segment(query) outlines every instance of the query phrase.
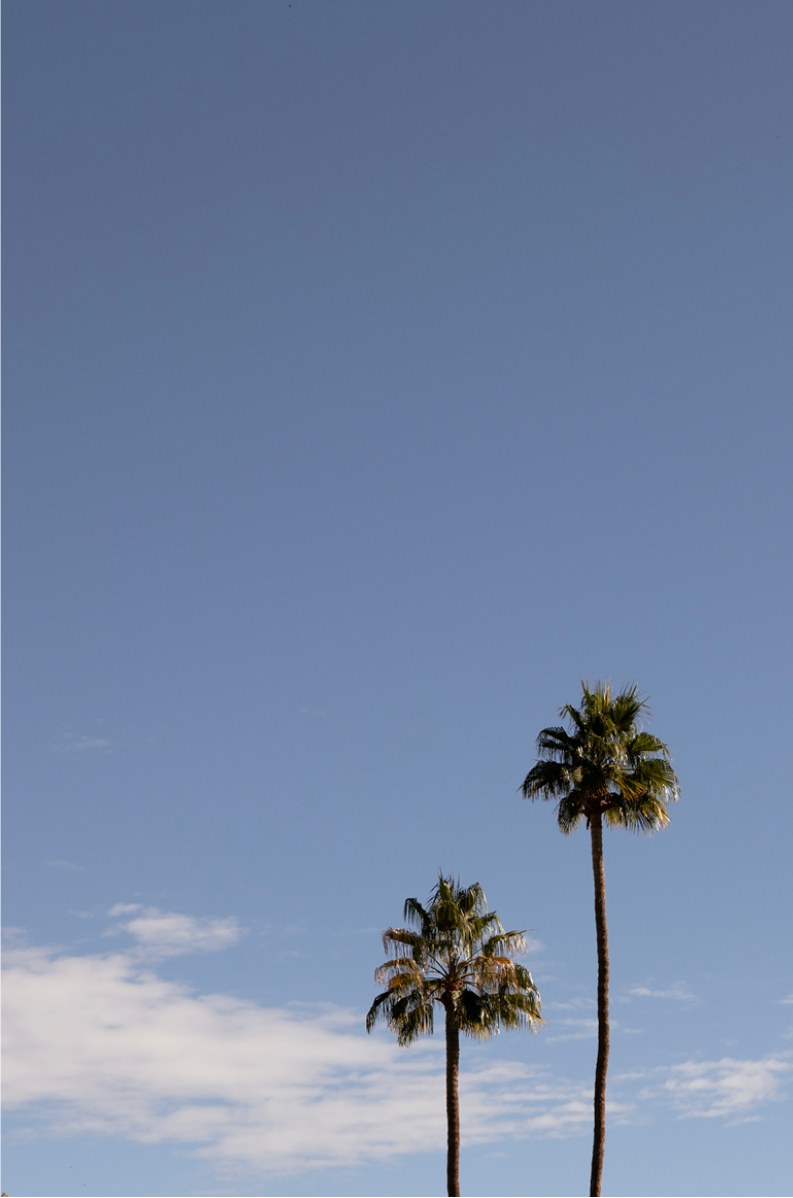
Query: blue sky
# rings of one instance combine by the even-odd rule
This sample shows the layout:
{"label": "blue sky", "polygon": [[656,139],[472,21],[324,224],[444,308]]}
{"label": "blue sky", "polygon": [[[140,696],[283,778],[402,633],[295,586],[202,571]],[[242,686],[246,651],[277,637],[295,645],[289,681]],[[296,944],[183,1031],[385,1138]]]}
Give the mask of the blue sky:
{"label": "blue sky", "polygon": [[533,929],[528,962],[542,992],[545,1030],[463,1048],[463,1185],[469,1195],[583,1193],[588,1177],[596,961],[588,837],[558,835],[551,808],[518,798],[537,734],[588,678],[637,683],[652,705],[652,729],[670,745],[683,791],[669,831],[649,840],[613,832],[605,842],[614,1024],[604,1191],[613,1195],[788,1193],[793,975],[790,964],[790,623],[791,5],[784,3],[430,2],[10,0],[5,7],[6,280],[5,367],[6,603],[5,923],[10,926],[5,1187],[12,1194],[424,1195],[444,1192],[442,1042],[399,1051],[386,1033],[363,1034],[383,928],[399,919],[405,896],[427,896],[440,868],[481,884],[508,926]]}

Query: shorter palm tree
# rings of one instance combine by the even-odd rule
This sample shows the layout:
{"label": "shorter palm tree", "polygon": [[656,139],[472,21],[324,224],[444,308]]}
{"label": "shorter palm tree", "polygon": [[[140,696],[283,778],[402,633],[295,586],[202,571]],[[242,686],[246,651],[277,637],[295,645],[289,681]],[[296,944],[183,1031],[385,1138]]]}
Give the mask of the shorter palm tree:
{"label": "shorter palm tree", "polygon": [[405,1046],[421,1035],[432,1035],[435,1003],[442,1005],[445,1012],[446,1054],[446,1099],[448,1132],[447,1175],[448,1195],[459,1195],[460,1122],[458,1085],[460,1032],[482,1040],[502,1028],[515,1029],[527,1026],[534,1032],[541,1021],[539,993],[528,970],[512,958],[527,951],[524,932],[505,932],[495,911],[489,912],[482,887],[477,883],[464,889],[454,879],[441,874],[425,908],[414,897],[405,901],[403,918],[416,929],[388,928],[383,935],[384,950],[394,955],[374,972],[376,981],[387,988],[375,998],[365,1020],[368,1032],[381,1017]]}

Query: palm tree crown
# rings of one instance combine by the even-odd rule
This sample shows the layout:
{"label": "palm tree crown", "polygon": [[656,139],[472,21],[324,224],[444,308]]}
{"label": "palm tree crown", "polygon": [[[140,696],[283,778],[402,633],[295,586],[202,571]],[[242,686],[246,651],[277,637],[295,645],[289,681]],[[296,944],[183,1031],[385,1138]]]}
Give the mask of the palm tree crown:
{"label": "palm tree crown", "polygon": [[388,987],[374,1001],[365,1021],[369,1032],[381,1016],[397,1035],[399,1044],[405,1046],[421,1035],[432,1034],[435,1002],[444,1005],[447,1020],[467,1035],[483,1039],[501,1028],[535,1027],[542,1022],[539,994],[529,971],[512,959],[527,948],[523,932],[505,932],[495,911],[488,911],[484,892],[478,883],[464,889],[452,878],[441,875],[426,907],[411,897],[404,904],[404,919],[416,929],[390,928],[383,933],[384,950],[394,955],[376,970],[376,981]]}
{"label": "palm tree crown", "polygon": [[557,818],[561,830],[569,834],[584,817],[588,825],[599,812],[606,823],[648,832],[659,830],[669,822],[668,801],[678,799],[679,787],[666,744],[640,727],[639,721],[648,704],[638,698],[636,685],[613,696],[609,682],[590,687],[583,682],[580,708],[565,705],[558,714],[568,719],[569,727],[547,727],[537,737],[538,762],[530,771],[521,787],[524,798],[558,799]]}

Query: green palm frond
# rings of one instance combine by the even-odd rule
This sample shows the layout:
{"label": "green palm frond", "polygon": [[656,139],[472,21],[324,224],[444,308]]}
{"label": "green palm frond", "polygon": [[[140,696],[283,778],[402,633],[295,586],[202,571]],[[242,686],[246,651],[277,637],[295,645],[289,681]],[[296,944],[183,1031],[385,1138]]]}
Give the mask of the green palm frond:
{"label": "green palm frond", "polygon": [[669,822],[668,804],[679,797],[679,786],[666,744],[640,727],[640,719],[649,712],[646,702],[640,698],[635,684],[614,696],[609,682],[592,685],[582,682],[582,698],[578,709],[568,704],[559,711],[569,727],[547,727],[537,737],[538,760],[526,777],[521,788],[524,798],[556,800],[558,825],[565,834],[571,832],[584,817],[588,820],[599,811],[607,823],[645,832],[657,831]]}
{"label": "green palm frond", "polygon": [[397,997],[388,992],[378,995],[368,1013],[366,1019],[366,1031],[371,1031],[379,1018],[384,1018],[389,1027],[397,1034],[400,1046],[408,1044],[421,1035],[433,1034],[434,1001],[429,1000],[421,989],[410,991]]}
{"label": "green palm frond", "polygon": [[413,1006],[403,1014],[396,1016],[392,1021],[392,1029],[396,1032],[399,1046],[407,1046],[420,1036],[432,1034],[434,1029],[434,1007],[432,1003]]}
{"label": "green palm frond", "polygon": [[499,1025],[510,1029],[528,1026],[532,1031],[536,1031],[543,1021],[540,1012],[538,999],[536,993],[528,993],[524,992],[516,993],[509,992],[494,996],[491,1000],[494,1009],[494,1013],[498,1018]]}
{"label": "green palm frond", "polygon": [[395,979],[407,980],[414,985],[419,984],[424,975],[421,965],[413,959],[401,957],[389,960],[377,968],[375,972],[375,977],[378,984],[386,984],[390,986],[395,983]]}
{"label": "green palm frond", "polygon": [[408,923],[412,923],[420,928],[424,927],[427,920],[427,913],[423,907],[416,898],[408,898],[404,903],[403,917]]}
{"label": "green palm frond", "polygon": [[524,798],[544,797],[556,797],[566,793],[576,784],[576,764],[571,752],[568,760],[563,762],[551,759],[538,761],[526,777],[522,787]]}
{"label": "green palm frond", "polygon": [[528,970],[513,959],[527,949],[523,931],[505,931],[495,911],[488,911],[485,894],[478,884],[464,889],[454,878],[441,875],[425,907],[414,898],[406,901],[403,915],[418,931],[390,927],[383,935],[384,947],[395,954],[375,970],[376,981],[387,988],[373,1002],[365,1022],[369,1032],[380,1018],[397,1034],[400,1044],[408,1044],[418,1036],[433,1033],[432,1011],[435,1003],[441,1003],[462,1032],[479,1037],[492,1034],[500,1027],[534,1026],[542,1022],[539,994]]}
{"label": "green palm frond", "polygon": [[387,928],[382,936],[384,951],[388,952],[393,949],[399,956],[414,956],[421,953],[424,949],[425,942],[420,934],[407,929],[395,928]]}
{"label": "green palm frond", "polygon": [[483,1039],[501,1030],[515,1030],[526,1027],[533,1031],[543,1022],[539,1008],[539,997],[534,993],[514,993],[509,991],[481,994],[467,988],[459,993],[455,1009],[458,1024],[463,1032],[470,1037]]}
{"label": "green palm frond", "polygon": [[557,818],[560,829],[563,833],[568,834],[574,830],[584,816],[585,793],[574,788],[568,793],[560,797],[557,809]]}
{"label": "green palm frond", "polygon": [[476,1038],[485,1038],[493,1033],[497,1025],[494,1021],[491,1005],[487,995],[478,993],[470,989],[464,989],[457,994],[454,1009],[454,1013],[457,1024],[467,1035]]}
{"label": "green palm frond", "polygon": [[501,931],[489,937],[482,945],[481,954],[485,957],[493,956],[500,952],[510,956],[525,952],[527,947],[524,931],[513,931],[507,932]]}
{"label": "green palm frond", "polygon": [[367,1032],[371,1031],[381,1014],[386,1014],[382,1010],[385,1003],[391,1001],[391,995],[385,992],[378,995],[375,999],[366,1016],[366,1028]]}

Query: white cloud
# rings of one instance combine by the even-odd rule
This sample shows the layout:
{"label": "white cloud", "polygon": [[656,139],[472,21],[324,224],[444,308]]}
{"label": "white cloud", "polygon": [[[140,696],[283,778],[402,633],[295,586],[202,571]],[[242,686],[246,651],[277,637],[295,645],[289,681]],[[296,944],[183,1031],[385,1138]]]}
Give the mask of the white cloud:
{"label": "white cloud", "polygon": [[793,993],[785,998],[779,1000],[780,1003],[785,1005],[789,1004],[793,1004]]}
{"label": "white cloud", "polygon": [[592,1009],[596,1007],[596,999],[589,997],[580,996],[566,1002],[552,1001],[543,1002],[543,1011],[556,1010],[571,1010]]}
{"label": "white cloud", "polygon": [[[221,994],[199,995],[187,987],[158,977],[134,952],[81,956],[59,954],[47,949],[25,948],[8,951],[5,986],[6,1101],[29,1118],[29,1133],[62,1136],[96,1135],[184,1146],[224,1171],[277,1174],[382,1160],[404,1153],[443,1151],[445,1140],[442,1034],[404,1050],[386,1033],[365,1036],[362,1014],[324,1005],[269,1008]],[[468,1057],[476,1063],[460,1075],[464,1141],[469,1144],[539,1136],[587,1135],[592,1128],[591,1078],[578,1084],[514,1061],[490,1059],[485,1052]],[[609,1117],[624,1124],[638,1117],[637,1105],[670,1108],[680,1117],[750,1118],[764,1102],[782,1097],[781,1082],[792,1065],[785,1055],[755,1061],[695,1062],[613,1078]],[[140,908],[138,938],[162,957],[162,945],[202,946],[194,928],[230,921],[202,921]],[[180,939],[170,921],[187,920],[189,935]]]}
{"label": "white cloud", "polygon": [[73,862],[68,860],[45,860],[44,864],[57,869],[70,872],[81,871],[85,871],[85,866]]}
{"label": "white cloud", "polygon": [[[778,1054],[759,1060],[750,1061],[725,1058],[716,1062],[687,1062],[655,1073],[664,1078],[659,1087],[660,1093],[668,1098],[682,1117],[728,1117],[734,1122],[756,1117],[753,1113],[759,1104],[786,1098],[781,1089],[781,1081],[793,1068],[789,1054]],[[650,1089],[641,1096],[655,1097],[659,1092]]]}
{"label": "white cloud", "polygon": [[[560,1042],[574,1040],[589,1039],[597,1035],[597,1019],[593,1018],[567,1018],[556,1023],[549,1020],[547,1030],[551,1033],[548,1038],[550,1042]],[[555,1030],[558,1025],[571,1030],[559,1032]],[[616,1023],[612,1019],[611,1028],[615,1027]]]}
{"label": "white cloud", "polygon": [[215,951],[236,943],[242,934],[236,918],[197,918],[173,912],[163,912],[154,907],[143,909],[140,904],[116,904],[108,913],[111,917],[141,911],[134,919],[116,925],[102,934],[106,936],[127,932],[137,941],[137,953],[151,959],[155,959],[179,955],[195,951]]}
{"label": "white cloud", "polygon": [[647,997],[665,999],[671,999],[679,1001],[698,1003],[700,999],[688,990],[684,983],[679,982],[665,989],[654,989],[644,986],[635,986],[630,989],[630,994],[636,997]]}
{"label": "white cloud", "polygon": [[[48,950],[26,949],[9,953],[5,985],[7,1053],[5,1080],[7,1104],[37,1110],[52,1135],[100,1134],[150,1142],[187,1143],[220,1164],[276,1172],[381,1159],[401,1153],[442,1150],[445,1140],[442,1037],[400,1050],[388,1034],[365,1036],[361,1014],[330,1007],[267,1008],[221,995],[196,996],[184,987],[142,970],[129,955],[57,956]],[[462,1075],[466,1143],[483,1142],[532,1133],[564,1134],[586,1128],[592,1119],[587,1087],[553,1079],[518,1063],[497,1062]]]}

